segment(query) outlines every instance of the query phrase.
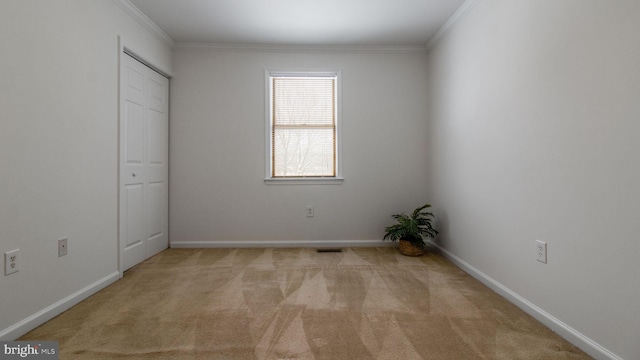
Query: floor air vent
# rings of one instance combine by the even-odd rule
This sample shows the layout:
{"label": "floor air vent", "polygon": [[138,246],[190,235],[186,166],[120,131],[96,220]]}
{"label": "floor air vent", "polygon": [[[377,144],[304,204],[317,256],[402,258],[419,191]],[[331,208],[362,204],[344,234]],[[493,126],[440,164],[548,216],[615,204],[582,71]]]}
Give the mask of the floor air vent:
{"label": "floor air vent", "polygon": [[323,248],[319,249],[316,249],[316,252],[321,253],[337,253],[342,252],[342,249],[338,248]]}

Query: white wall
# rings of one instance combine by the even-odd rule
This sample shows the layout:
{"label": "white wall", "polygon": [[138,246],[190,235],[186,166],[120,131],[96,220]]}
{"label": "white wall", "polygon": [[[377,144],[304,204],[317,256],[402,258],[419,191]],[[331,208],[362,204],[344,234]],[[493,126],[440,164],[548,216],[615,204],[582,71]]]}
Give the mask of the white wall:
{"label": "white wall", "polygon": [[[171,69],[171,49],[137,23],[111,0],[3,0],[0,15],[0,65],[2,72],[0,90],[0,253],[20,248],[21,268],[17,274],[0,277],[0,339],[15,338],[79,298],[118,278],[117,272],[118,70],[118,34],[123,35],[128,44],[161,68]],[[66,257],[57,258],[57,239],[69,237],[69,253]]]}
{"label": "white wall", "polygon": [[[640,41],[640,3],[636,1],[563,0],[559,1],[521,0],[482,0],[460,23],[437,44],[430,54],[432,97],[429,160],[430,187],[442,232],[439,241],[447,251],[541,309],[566,326],[585,336],[584,343],[591,341],[597,357],[640,358],[638,339],[640,332],[640,268],[639,255],[640,211],[640,140]],[[548,265],[535,261],[535,239],[548,242]]]}
{"label": "white wall", "polygon": [[[223,244],[282,245],[291,244],[304,245],[317,240],[323,243],[359,240],[380,240],[392,213],[411,210],[429,199],[425,189],[427,169],[424,157],[426,152],[427,82],[426,53],[370,53],[282,51],[200,48],[176,48],[174,54],[174,78],[172,82],[170,148],[170,237],[172,246],[219,246]],[[265,69],[284,70],[342,70],[343,185],[265,185]],[[315,218],[305,218],[305,205],[315,206]]]}

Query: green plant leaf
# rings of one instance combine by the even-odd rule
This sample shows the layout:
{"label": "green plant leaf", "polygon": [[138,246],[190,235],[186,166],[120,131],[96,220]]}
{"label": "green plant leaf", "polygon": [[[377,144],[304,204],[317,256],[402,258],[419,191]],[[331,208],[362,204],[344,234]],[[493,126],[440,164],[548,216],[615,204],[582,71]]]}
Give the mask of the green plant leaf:
{"label": "green plant leaf", "polygon": [[434,229],[431,222],[434,218],[434,214],[423,210],[432,206],[430,204],[426,204],[417,208],[409,215],[404,213],[391,215],[392,218],[396,220],[396,224],[385,227],[385,234],[382,240],[387,240],[396,241],[402,239],[410,241],[413,244],[420,247],[424,247],[425,245],[423,237],[433,237],[437,235],[438,231]]}

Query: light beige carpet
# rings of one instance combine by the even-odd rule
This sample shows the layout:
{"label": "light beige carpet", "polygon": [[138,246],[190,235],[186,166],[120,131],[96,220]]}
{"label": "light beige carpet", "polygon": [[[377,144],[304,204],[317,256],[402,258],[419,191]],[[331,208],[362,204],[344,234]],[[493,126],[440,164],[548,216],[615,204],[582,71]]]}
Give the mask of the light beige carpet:
{"label": "light beige carpet", "polygon": [[403,257],[393,248],[352,248],[339,253],[318,253],[313,249],[169,249],[126,272],[124,278],[24,336],[20,340],[48,340],[59,341],[61,359],[412,359],[590,359],[585,354],[438,255],[431,253],[419,258]]}

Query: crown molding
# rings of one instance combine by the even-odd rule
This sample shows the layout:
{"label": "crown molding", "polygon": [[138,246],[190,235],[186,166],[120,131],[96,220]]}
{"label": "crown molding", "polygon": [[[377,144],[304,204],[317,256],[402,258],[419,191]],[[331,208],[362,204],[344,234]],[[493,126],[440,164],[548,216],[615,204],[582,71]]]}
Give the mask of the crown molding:
{"label": "crown molding", "polygon": [[219,43],[177,42],[174,47],[179,48],[193,49],[198,48],[225,51],[271,52],[277,52],[290,53],[294,52],[307,53],[381,53],[397,54],[400,53],[427,54],[427,48],[422,45],[391,45],[387,46],[369,45],[301,45],[279,44],[243,44]]}
{"label": "crown molding", "polygon": [[447,21],[426,44],[427,51],[429,51],[438,44],[440,40],[460,22],[481,0],[466,0]]}
{"label": "crown molding", "polygon": [[172,48],[204,48],[231,51],[285,52],[306,52],[359,53],[427,53],[478,4],[481,0],[466,0],[447,21],[425,45],[329,45],[301,45],[279,44],[244,44],[222,43],[176,42],[150,19],[128,0],[111,0],[119,7],[160,40]]}
{"label": "crown molding", "polygon": [[173,48],[176,44],[173,39],[169,36],[161,29],[150,19],[128,0],[112,0],[117,5],[135,20],[160,40],[169,46]]}

